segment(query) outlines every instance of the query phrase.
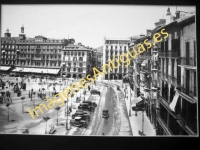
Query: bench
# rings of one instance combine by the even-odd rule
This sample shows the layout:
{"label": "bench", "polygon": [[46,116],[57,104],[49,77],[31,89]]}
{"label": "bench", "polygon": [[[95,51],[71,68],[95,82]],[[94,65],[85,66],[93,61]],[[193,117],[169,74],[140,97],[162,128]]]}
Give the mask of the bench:
{"label": "bench", "polygon": [[52,126],[49,132],[49,134],[53,134],[57,131],[54,129],[54,125],[53,128]]}

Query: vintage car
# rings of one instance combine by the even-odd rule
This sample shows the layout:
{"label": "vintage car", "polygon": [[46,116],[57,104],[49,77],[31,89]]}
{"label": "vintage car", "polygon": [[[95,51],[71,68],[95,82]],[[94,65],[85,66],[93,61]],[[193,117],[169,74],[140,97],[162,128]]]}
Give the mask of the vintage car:
{"label": "vintage car", "polygon": [[97,106],[96,102],[86,101],[81,102],[83,103],[87,103],[91,106],[97,107]]}
{"label": "vintage car", "polygon": [[71,126],[82,127],[87,127],[89,124],[89,119],[85,117],[80,116],[76,116],[74,119],[70,120],[70,124]]}
{"label": "vintage car", "polygon": [[97,94],[100,95],[100,91],[98,91],[94,89],[90,91],[91,95],[93,94]]}
{"label": "vintage car", "polygon": [[90,114],[86,111],[78,111],[73,114],[72,115],[72,119],[73,119],[77,116],[83,117],[84,118],[88,118],[90,122]]}
{"label": "vintage car", "polygon": [[105,119],[109,118],[109,115],[108,110],[103,110],[102,118],[107,118]]}
{"label": "vintage car", "polygon": [[141,100],[141,101],[135,104],[134,107],[132,104],[132,110],[135,111],[144,111],[145,107],[145,103],[144,100]]}
{"label": "vintage car", "polygon": [[84,110],[88,110],[92,112],[95,110],[95,107],[90,105],[87,103],[81,103],[78,107],[78,109]]}

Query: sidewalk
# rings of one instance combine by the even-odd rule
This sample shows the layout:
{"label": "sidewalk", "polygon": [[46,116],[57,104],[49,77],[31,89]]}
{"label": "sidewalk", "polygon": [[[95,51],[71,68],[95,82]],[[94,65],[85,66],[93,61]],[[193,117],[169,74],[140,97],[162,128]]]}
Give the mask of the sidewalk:
{"label": "sidewalk", "polygon": [[[133,136],[142,136],[140,135],[139,135],[139,131],[142,131],[142,121],[143,119],[142,112],[140,111],[137,112],[137,116],[136,113],[136,112],[131,109],[131,116],[129,115],[129,118],[131,125]],[[144,124],[143,133],[147,136],[156,136],[156,132],[148,117],[147,118],[146,113],[144,110],[144,119],[143,126]],[[136,97],[138,98],[131,97],[131,105],[133,105],[142,100],[141,97]],[[126,97],[125,100],[127,111],[129,113],[130,103]],[[120,91],[124,93],[124,87],[123,89],[122,87],[123,91]]]}

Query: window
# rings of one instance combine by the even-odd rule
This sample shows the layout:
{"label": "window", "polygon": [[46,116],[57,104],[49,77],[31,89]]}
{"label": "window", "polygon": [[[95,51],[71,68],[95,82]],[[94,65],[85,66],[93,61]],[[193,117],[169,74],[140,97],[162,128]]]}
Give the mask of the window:
{"label": "window", "polygon": [[81,52],[78,52],[78,56],[82,55],[81,54]]}
{"label": "window", "polygon": [[70,69],[72,68],[67,68],[67,72],[70,72]]}
{"label": "window", "polygon": [[73,52],[71,52],[72,57],[73,56]]}
{"label": "window", "polygon": [[83,64],[81,63],[78,65],[81,67],[83,67]]}
{"label": "window", "polygon": [[116,51],[117,50],[117,46],[115,46]]}
{"label": "window", "polygon": [[83,58],[81,57],[79,57],[79,61],[83,61]]}
{"label": "window", "polygon": [[70,55],[70,52],[67,52],[67,55]]}
{"label": "window", "polygon": [[75,52],[75,57],[77,54],[77,52]]}
{"label": "window", "polygon": [[83,70],[84,69],[80,68],[79,67],[78,72],[82,72]]}
{"label": "window", "polygon": [[126,46],[124,46],[124,51],[126,51]]}
{"label": "window", "polygon": [[76,68],[74,68],[73,71],[76,71]]}
{"label": "window", "polygon": [[74,63],[74,67],[76,67],[76,63]]}
{"label": "window", "polygon": [[68,66],[71,67],[71,63],[68,63]]}
{"label": "window", "polygon": [[64,52],[64,55],[66,55],[66,52]]}
{"label": "window", "polygon": [[77,58],[75,57],[73,57],[73,61],[77,61]]}
{"label": "window", "polygon": [[84,56],[84,52],[82,52],[82,56]]}

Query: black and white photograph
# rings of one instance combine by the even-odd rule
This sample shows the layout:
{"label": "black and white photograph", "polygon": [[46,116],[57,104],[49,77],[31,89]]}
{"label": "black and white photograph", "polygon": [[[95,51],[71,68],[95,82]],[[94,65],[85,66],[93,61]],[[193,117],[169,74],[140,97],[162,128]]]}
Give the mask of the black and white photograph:
{"label": "black and white photograph", "polygon": [[198,112],[198,92],[196,22],[196,6],[176,5],[133,5],[75,4],[1,4],[1,33],[0,66],[0,134],[60,136],[90,136],[113,137],[165,137],[199,137]]}

